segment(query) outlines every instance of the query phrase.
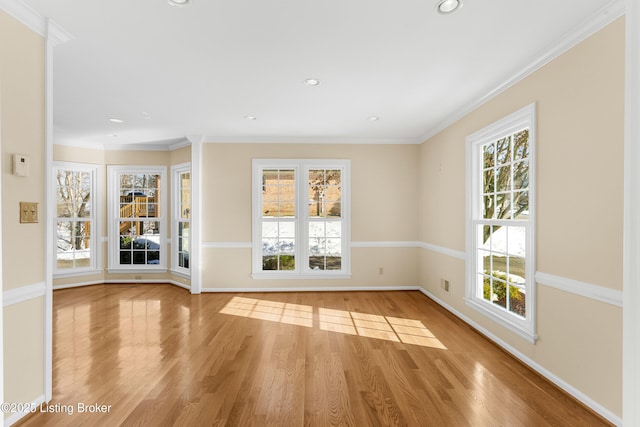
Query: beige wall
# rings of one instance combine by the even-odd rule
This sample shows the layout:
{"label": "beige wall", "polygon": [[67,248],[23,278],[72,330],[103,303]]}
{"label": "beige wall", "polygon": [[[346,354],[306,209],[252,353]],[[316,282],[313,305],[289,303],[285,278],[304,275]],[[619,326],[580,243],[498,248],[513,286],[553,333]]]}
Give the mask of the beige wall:
{"label": "beige wall", "polygon": [[[537,271],[617,290],[622,290],[623,132],[624,84],[624,23],[621,18],[423,144],[420,150],[420,239],[425,242],[460,251],[465,251],[465,137],[531,102],[537,102],[538,121],[537,160]],[[422,286],[558,377],[617,415],[621,415],[621,308],[538,284],[537,312],[539,340],[536,345],[529,344],[467,307],[464,302],[464,262],[423,249],[420,257]],[[450,278],[452,289],[449,295],[439,290],[440,278]]]}
{"label": "beige wall", "polygon": [[[415,241],[418,222],[417,184],[418,172],[418,145],[326,145],[304,144],[203,144],[203,207],[202,241],[205,245],[202,255],[203,269],[203,288],[322,287],[367,286],[414,286],[418,284],[417,248],[352,248],[352,278],[347,280],[268,281],[251,279],[251,250],[232,248],[206,248],[207,243],[240,242],[250,244],[252,236],[251,199],[252,159],[267,158],[334,158],[351,160],[351,237],[353,242],[374,242]],[[379,266],[385,270],[383,275],[378,274]]]}
{"label": "beige wall", "polygon": [[[0,108],[2,163],[2,199],[3,291],[16,290],[29,285],[40,284],[44,290],[44,217],[42,209],[44,197],[44,39],[0,10]],[[7,402],[30,402],[44,394],[44,317],[43,296],[4,307],[4,397]],[[19,201],[38,202],[40,222],[36,224],[19,224]],[[17,153],[29,156],[31,172],[29,177],[16,177],[12,175],[12,155]]]}

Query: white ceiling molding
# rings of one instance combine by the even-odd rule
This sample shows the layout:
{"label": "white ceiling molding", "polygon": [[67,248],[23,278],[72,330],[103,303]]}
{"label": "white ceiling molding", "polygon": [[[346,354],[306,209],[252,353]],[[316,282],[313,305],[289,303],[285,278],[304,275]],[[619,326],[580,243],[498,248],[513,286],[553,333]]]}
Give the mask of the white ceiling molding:
{"label": "white ceiling molding", "polygon": [[0,8],[13,17],[41,36],[46,36],[45,20],[41,15],[32,8],[19,0],[0,0]]}
{"label": "white ceiling molding", "polygon": [[272,144],[276,143],[289,144],[342,144],[359,145],[363,144],[376,145],[397,145],[420,144],[425,140],[418,138],[399,138],[395,139],[357,138],[325,137],[294,138],[290,137],[238,137],[210,136],[208,135],[203,137],[202,142],[207,144],[222,143],[267,143]]}
{"label": "white ceiling molding", "polygon": [[45,24],[47,32],[47,39],[52,43],[54,47],[60,44],[65,43],[73,39],[73,36],[63,28],[50,19],[48,17],[45,21]]}
{"label": "white ceiling molding", "polygon": [[479,107],[513,86],[589,37],[625,14],[625,2],[621,0],[611,0],[578,26],[564,35],[559,41],[539,55],[519,72],[506,80],[484,96],[460,108],[455,114],[446,119],[423,135],[420,139],[420,143],[425,142],[461,119]]}

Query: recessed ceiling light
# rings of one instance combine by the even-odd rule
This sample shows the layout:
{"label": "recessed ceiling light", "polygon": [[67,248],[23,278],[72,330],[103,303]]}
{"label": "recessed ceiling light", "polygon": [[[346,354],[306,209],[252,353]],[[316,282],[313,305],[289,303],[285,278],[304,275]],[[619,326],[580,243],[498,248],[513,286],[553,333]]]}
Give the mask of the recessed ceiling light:
{"label": "recessed ceiling light", "polygon": [[317,79],[310,78],[305,80],[305,84],[309,86],[318,86],[320,83],[321,82]]}
{"label": "recessed ceiling light", "polygon": [[182,7],[186,6],[189,2],[189,0],[168,0],[168,3],[173,6]]}
{"label": "recessed ceiling light", "polygon": [[253,121],[257,119],[257,117],[249,115],[248,115],[244,117],[246,120]]}
{"label": "recessed ceiling light", "polygon": [[436,6],[437,10],[441,14],[450,14],[461,8],[463,4],[461,0],[439,0]]}
{"label": "recessed ceiling light", "polygon": [[378,121],[379,119],[379,117],[377,116],[372,116],[368,117],[368,120],[371,121]]}
{"label": "recessed ceiling light", "polygon": [[116,118],[108,118],[107,120],[112,123],[124,123],[124,120]]}

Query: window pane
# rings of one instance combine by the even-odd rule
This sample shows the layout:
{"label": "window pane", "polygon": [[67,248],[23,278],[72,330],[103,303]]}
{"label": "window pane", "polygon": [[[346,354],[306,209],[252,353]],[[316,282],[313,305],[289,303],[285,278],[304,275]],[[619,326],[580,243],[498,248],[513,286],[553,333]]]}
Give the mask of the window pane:
{"label": "window pane", "polygon": [[507,137],[496,141],[496,155],[497,165],[505,164],[511,161],[511,152],[510,148],[511,137]]}
{"label": "window pane", "polygon": [[495,204],[495,195],[486,195],[488,196],[483,196],[482,200],[483,202],[482,210],[483,218],[486,219],[492,219],[494,218]]}
{"label": "window pane", "polygon": [[525,293],[518,287],[509,284],[509,311],[518,315],[522,317],[526,317],[526,302]]}
{"label": "window pane", "polygon": [[339,202],[328,202],[326,205],[327,216],[332,217],[340,217],[341,215],[341,203]]}
{"label": "window pane", "polygon": [[338,238],[329,238],[327,239],[326,240],[326,251],[327,255],[341,255],[342,251],[342,246],[341,248],[342,240]]}
{"label": "window pane", "polygon": [[529,218],[529,204],[528,191],[522,192],[514,192],[514,219],[525,220]]}
{"label": "window pane", "polygon": [[501,192],[510,191],[512,187],[511,184],[511,165],[506,165],[508,166],[499,167],[496,172],[496,191]]}
{"label": "window pane", "polygon": [[492,281],[490,277],[485,275],[480,274],[479,276],[478,274],[478,283],[483,283],[482,297],[487,301],[491,301],[491,297]]}
{"label": "window pane", "polygon": [[179,211],[181,218],[186,219],[190,218],[191,205],[190,204],[191,175],[190,172],[179,173],[179,182],[180,194]]}
{"label": "window pane", "polygon": [[507,251],[509,255],[522,257],[526,256],[526,235],[524,227],[520,227],[508,226],[507,229]]}
{"label": "window pane", "polygon": [[495,200],[496,202],[495,209],[494,218],[499,219],[512,219],[511,214],[512,216],[511,203],[511,193],[498,193]]}
{"label": "window pane", "polygon": [[309,268],[312,270],[325,270],[325,257],[323,256],[310,256],[309,259]]}
{"label": "window pane", "polygon": [[180,251],[189,251],[189,240],[190,236],[189,229],[190,224],[186,222],[179,222],[179,235],[180,243],[178,249]]}
{"label": "window pane", "polygon": [[323,238],[310,238],[309,241],[309,247],[310,255],[322,255],[326,254],[326,240]]}
{"label": "window pane", "polygon": [[513,186],[514,190],[524,189],[528,188],[529,182],[529,164],[528,159],[524,161],[518,162],[513,164]]}
{"label": "window pane", "polygon": [[484,169],[492,168],[495,164],[495,143],[485,144],[482,148],[483,164]]}
{"label": "window pane", "polygon": [[495,192],[495,169],[488,169],[483,172],[483,194],[490,194],[494,192]]}
{"label": "window pane", "polygon": [[309,223],[309,237],[324,237],[325,235],[325,222],[314,221]]}
{"label": "window pane", "polygon": [[530,157],[529,156],[529,129],[524,129],[514,135],[514,160],[518,160]]}
{"label": "window pane", "polygon": [[295,223],[293,222],[280,222],[279,225],[279,231],[280,237],[296,238],[295,237]]}
{"label": "window pane", "polygon": [[280,203],[280,207],[279,216],[282,217],[294,217],[295,215],[295,206],[294,202],[283,202],[285,203]]}
{"label": "window pane", "polygon": [[525,258],[516,256],[508,256],[508,267],[510,276],[509,281],[519,285],[524,285],[526,280],[525,265]]}
{"label": "window pane", "polygon": [[[507,300],[506,295],[507,289],[507,285],[505,281],[498,279],[494,277],[492,281],[492,295],[491,299],[494,304],[498,305],[503,308],[506,308]],[[505,274],[503,277],[507,276]]]}
{"label": "window pane", "polygon": [[279,242],[279,253],[282,254],[292,255],[295,254],[295,240],[293,239],[281,239]]}
{"label": "window pane", "polygon": [[326,224],[326,236],[329,237],[341,237],[342,233],[342,223],[337,221],[327,221]]}
{"label": "window pane", "polygon": [[327,256],[326,259],[326,269],[329,270],[341,270],[341,262],[342,258],[339,256]]}

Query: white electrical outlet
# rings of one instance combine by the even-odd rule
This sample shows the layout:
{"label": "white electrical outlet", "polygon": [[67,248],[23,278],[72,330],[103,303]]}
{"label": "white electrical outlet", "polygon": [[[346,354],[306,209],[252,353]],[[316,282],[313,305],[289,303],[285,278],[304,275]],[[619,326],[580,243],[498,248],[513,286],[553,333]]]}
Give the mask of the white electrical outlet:
{"label": "white electrical outlet", "polygon": [[30,174],[30,160],[28,156],[20,154],[13,154],[13,173],[15,176],[28,177]]}
{"label": "white electrical outlet", "polygon": [[441,289],[446,292],[448,293],[449,292],[450,284],[449,280],[442,278],[441,281]]}

